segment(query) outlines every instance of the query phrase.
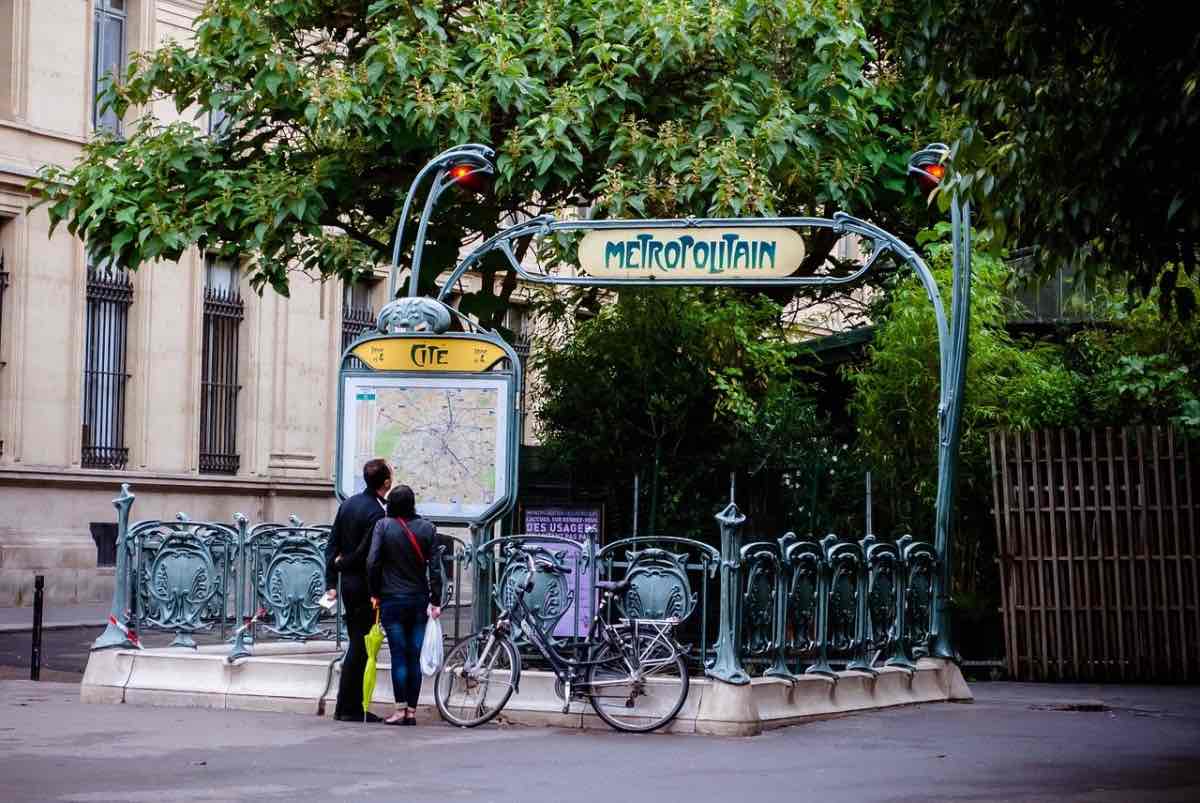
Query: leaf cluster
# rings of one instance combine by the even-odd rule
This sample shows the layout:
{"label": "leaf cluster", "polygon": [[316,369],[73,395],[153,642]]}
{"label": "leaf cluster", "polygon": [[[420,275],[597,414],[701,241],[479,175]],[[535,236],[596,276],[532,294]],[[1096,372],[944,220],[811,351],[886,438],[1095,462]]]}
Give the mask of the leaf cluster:
{"label": "leaf cluster", "polygon": [[[209,0],[195,22],[194,39],[137,55],[100,101],[133,122],[123,140],[100,136],[87,144],[74,167],[46,167],[32,186],[47,203],[53,225],[64,223],[97,255],[130,267],[175,258],[192,245],[245,257],[253,284],[286,292],[289,270],[350,279],[389,258],[398,212],[413,176],[431,156],[450,145],[475,140],[498,150],[495,190],[487,196],[447,195],[429,231],[430,277],[455,262],[460,246],[515,216],[589,205],[597,216],[800,213],[839,208],[861,215],[892,216],[902,188],[902,85],[877,65],[879,57],[858,3],[822,0],[722,3],[703,0],[522,0],[498,4],[473,0]],[[497,321],[516,281],[509,276],[497,302],[485,297],[472,303]],[[496,263],[487,263],[482,295],[495,296]],[[211,136],[203,121],[219,111],[228,117]],[[171,106],[181,119],[164,123]]]}
{"label": "leaf cluster", "polygon": [[1066,266],[1096,277],[1116,277],[1146,298],[1156,286],[1161,309],[1188,318],[1196,304],[1194,290],[1181,276],[1195,277],[1200,227],[1200,154],[1194,144],[1200,125],[1200,35],[1194,25],[1166,23],[1147,29],[1143,22],[1164,19],[1158,4],[1130,1],[1093,3],[1015,3],[1002,0],[923,0],[899,15],[895,29],[907,73],[926,75],[923,107],[936,113],[963,170],[950,178],[942,192],[943,209],[954,191],[974,200],[982,236],[996,247],[1033,246],[1041,275],[1050,278]]}

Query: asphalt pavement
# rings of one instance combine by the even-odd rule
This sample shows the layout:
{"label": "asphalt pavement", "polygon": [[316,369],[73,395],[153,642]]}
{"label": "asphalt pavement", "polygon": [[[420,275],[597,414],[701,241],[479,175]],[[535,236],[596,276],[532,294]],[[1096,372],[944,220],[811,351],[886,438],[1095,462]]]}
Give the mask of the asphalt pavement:
{"label": "asphalt pavement", "polygon": [[1192,687],[1146,688],[980,683],[975,704],[936,704],[872,712],[789,727],[746,739],[661,735],[644,736],[509,726],[459,730],[438,723],[406,728],[340,723],[306,715],[79,704],[76,684],[0,681],[0,801],[159,802],[244,800],[267,801],[618,801],[622,803],[806,801],[1200,801],[1200,694]]}

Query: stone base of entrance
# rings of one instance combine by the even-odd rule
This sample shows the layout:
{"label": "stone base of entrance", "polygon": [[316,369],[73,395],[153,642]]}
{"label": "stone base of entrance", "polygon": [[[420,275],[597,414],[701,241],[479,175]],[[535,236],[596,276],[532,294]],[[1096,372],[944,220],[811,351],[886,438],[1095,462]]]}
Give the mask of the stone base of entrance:
{"label": "stone base of entrance", "polygon": [[[332,715],[339,676],[340,652],[331,641],[302,644],[274,643],[256,645],[255,656],[228,664],[228,647],[203,647],[198,650],[175,648],[97,651],[91,654],[81,687],[81,700],[86,703],[119,703],[289,712]],[[766,729],[872,709],[943,701],[970,702],[973,698],[956,664],[942,660],[921,658],[914,673],[887,667],[874,677],[856,672],[840,673],[837,680],[807,675],[791,680],[760,678],[738,687],[705,678],[692,678],[688,699],[668,731],[733,736],[754,735]],[[577,728],[608,728],[587,703],[573,703],[566,714],[554,692],[554,677],[547,672],[523,671],[520,686],[499,718],[500,723]],[[384,716],[391,710],[390,656],[382,652],[372,710]],[[437,719],[429,680],[424,684],[418,716],[422,719]]]}

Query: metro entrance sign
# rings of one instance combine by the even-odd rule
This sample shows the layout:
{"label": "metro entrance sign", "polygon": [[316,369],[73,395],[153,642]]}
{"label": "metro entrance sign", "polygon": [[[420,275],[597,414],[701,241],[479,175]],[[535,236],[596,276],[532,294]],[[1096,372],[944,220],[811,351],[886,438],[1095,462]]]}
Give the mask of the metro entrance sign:
{"label": "metro entrance sign", "polygon": [[[928,635],[932,656],[953,659],[949,612],[952,519],[967,351],[970,287],[969,209],[955,198],[952,208],[954,259],[952,297],[953,331],[934,275],[911,245],[874,224],[839,211],[831,217],[707,218],[628,220],[558,220],[547,214],[501,230],[470,252],[442,282],[437,299],[417,297],[426,227],[438,197],[452,185],[474,188],[470,179],[493,175],[495,152],[485,145],[469,144],[448,148],[429,162],[414,179],[398,219],[389,292],[394,297],[379,314],[379,335],[356,342],[343,356],[339,395],[338,488],[342,494],[349,463],[343,464],[350,432],[362,442],[359,421],[390,421],[391,433],[363,448],[362,454],[393,446],[391,434],[413,431],[412,410],[424,416],[437,406],[430,396],[470,377],[498,380],[507,400],[495,413],[506,418],[507,455],[496,454],[508,467],[501,482],[499,461],[492,481],[478,471],[468,471],[477,495],[491,489],[495,500],[481,506],[450,499],[456,520],[471,524],[473,548],[478,552],[497,542],[484,540],[483,532],[513,505],[516,482],[516,407],[512,394],[519,392],[520,364],[517,355],[498,335],[459,315],[444,302],[464,274],[495,252],[518,278],[533,284],[618,288],[642,286],[832,287],[856,283],[887,254],[913,270],[933,308],[939,349],[938,472],[934,543],[938,566],[933,585],[934,607]],[[532,270],[518,258],[516,244],[551,237],[577,244],[579,272]],[[719,652],[706,674],[731,682],[747,681],[732,650],[736,601],[730,583],[722,582]],[[856,238],[866,257],[855,266],[805,264],[804,233]],[[415,192],[429,174],[435,176],[418,227],[406,299],[396,290],[404,229]],[[938,143],[913,155],[908,169],[919,178],[944,177],[951,149]],[[722,572],[731,572],[737,565],[732,533],[744,518],[732,501],[717,517],[722,529]],[[486,423],[484,383],[465,402],[477,422]],[[389,384],[423,390],[415,409],[397,397]],[[480,598],[473,607],[477,628],[486,625],[490,608]],[[474,560],[475,593],[483,595],[481,560]],[[432,337],[488,341],[478,347],[457,342],[449,346]],[[456,316],[463,334],[446,333]],[[369,387],[372,371],[389,379]],[[447,409],[463,407],[457,399],[446,396]],[[488,343],[505,353],[494,361]],[[366,411],[347,417],[342,406]],[[380,418],[380,406],[390,404],[390,413]],[[436,442],[422,445],[437,452]]]}
{"label": "metro entrance sign", "polygon": [[635,278],[684,277],[700,280],[723,281],[733,277],[760,278],[789,276],[800,268],[805,254],[803,239],[794,229],[734,227],[698,231],[694,228],[679,228],[595,230],[586,233],[580,243],[578,253],[581,270],[591,276],[610,278]]}

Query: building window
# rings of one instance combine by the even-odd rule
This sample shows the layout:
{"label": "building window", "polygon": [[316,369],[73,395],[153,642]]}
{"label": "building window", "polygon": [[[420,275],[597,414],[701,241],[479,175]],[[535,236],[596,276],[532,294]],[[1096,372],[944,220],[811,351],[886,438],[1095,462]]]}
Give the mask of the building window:
{"label": "building window", "polygon": [[239,389],[239,332],[245,309],[239,293],[239,274],[236,262],[209,256],[206,260],[206,279],[204,295],[201,384],[199,470],[204,473],[236,474],[239,467],[237,444],[237,400]]}
{"label": "building window", "polygon": [[374,329],[376,325],[376,320],[370,300],[371,283],[367,281],[352,282],[344,285],[342,327],[342,346],[343,350],[364,334]]}
{"label": "building window", "polygon": [[126,22],[127,0],[95,0],[93,96],[93,124],[95,128],[107,130],[116,135],[121,134],[121,121],[112,108],[101,111],[100,97],[108,81],[118,79],[124,66],[126,47]]}
{"label": "building window", "polygon": [[127,464],[128,452],[125,443],[125,404],[127,379],[128,312],[134,295],[128,271],[109,262],[92,264],[90,260],[87,270],[82,415],[82,442],[81,465],[92,468],[121,469]]}
{"label": "building window", "polygon": [[[370,301],[371,282],[367,280],[344,284],[342,316],[342,328],[341,347],[343,352],[358,338],[374,330],[376,326],[376,319]],[[357,358],[350,358],[347,368],[356,369],[365,367]]]}

